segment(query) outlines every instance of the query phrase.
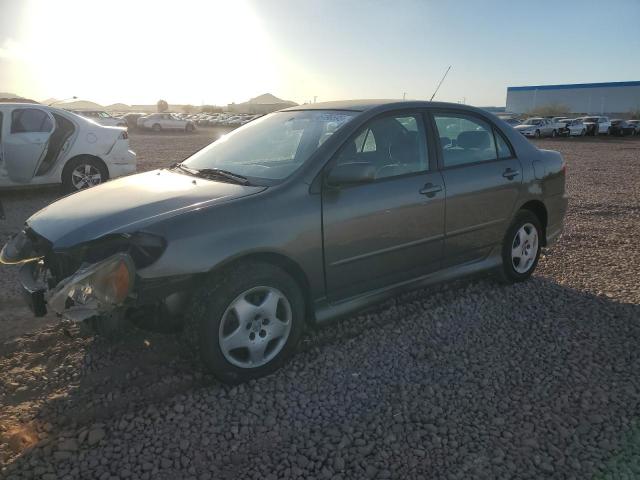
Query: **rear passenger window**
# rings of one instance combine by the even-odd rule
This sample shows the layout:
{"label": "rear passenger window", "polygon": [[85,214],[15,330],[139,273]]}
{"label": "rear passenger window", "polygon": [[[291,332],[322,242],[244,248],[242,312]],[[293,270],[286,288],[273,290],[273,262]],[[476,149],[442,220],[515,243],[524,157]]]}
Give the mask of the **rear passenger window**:
{"label": "rear passenger window", "polygon": [[17,109],[12,112],[11,134],[12,133],[50,132],[53,128],[53,123],[47,114],[42,110],[31,108],[25,108],[23,109]]}
{"label": "rear passenger window", "polygon": [[494,129],[497,144],[498,158],[503,159],[511,158],[515,156],[510,146],[506,140],[500,132],[496,129]]}
{"label": "rear passenger window", "polygon": [[492,127],[487,123],[480,119],[463,114],[438,114],[434,115],[443,154],[444,168],[486,161],[496,160],[496,147]]}

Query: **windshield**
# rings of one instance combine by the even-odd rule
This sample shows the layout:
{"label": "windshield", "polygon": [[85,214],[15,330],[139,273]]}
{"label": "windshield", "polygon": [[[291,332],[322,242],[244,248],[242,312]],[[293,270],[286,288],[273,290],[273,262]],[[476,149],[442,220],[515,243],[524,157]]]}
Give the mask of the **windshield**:
{"label": "windshield", "polygon": [[598,121],[598,117],[587,117],[583,120],[586,122],[596,122]]}
{"label": "windshield", "polygon": [[525,125],[540,125],[541,121],[540,119],[529,119],[522,123]]}
{"label": "windshield", "polygon": [[280,180],[286,178],[304,164],[323,142],[355,116],[358,112],[321,110],[291,111],[277,112],[257,119],[226,135],[187,159],[183,164],[192,169],[220,169],[252,179]]}

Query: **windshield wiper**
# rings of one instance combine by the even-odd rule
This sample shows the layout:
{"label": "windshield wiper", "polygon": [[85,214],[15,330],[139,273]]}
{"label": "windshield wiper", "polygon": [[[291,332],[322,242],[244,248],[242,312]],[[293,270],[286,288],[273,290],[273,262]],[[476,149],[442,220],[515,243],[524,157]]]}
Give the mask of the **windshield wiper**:
{"label": "windshield wiper", "polygon": [[176,163],[171,167],[180,169],[192,175],[205,178],[217,177],[226,179],[242,185],[250,185],[250,182],[247,177],[225,170],[216,168],[194,169],[187,166],[181,163]]}
{"label": "windshield wiper", "polygon": [[249,185],[250,183],[247,177],[225,170],[214,168],[207,168],[203,169],[198,169],[197,172],[198,175],[204,177],[221,177],[232,181],[239,184],[245,185]]}

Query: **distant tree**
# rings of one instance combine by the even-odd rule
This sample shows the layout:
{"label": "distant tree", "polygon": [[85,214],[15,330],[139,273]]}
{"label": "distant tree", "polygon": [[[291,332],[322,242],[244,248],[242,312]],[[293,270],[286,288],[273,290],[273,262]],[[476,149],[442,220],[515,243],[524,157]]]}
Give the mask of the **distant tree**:
{"label": "distant tree", "polygon": [[195,111],[195,107],[194,106],[189,104],[190,105],[185,105],[182,107],[183,113],[190,114],[194,112]]}
{"label": "distant tree", "polygon": [[169,106],[167,102],[167,101],[160,99],[157,103],[157,111],[161,113],[161,112],[165,112],[168,110]]}
{"label": "distant tree", "polygon": [[212,105],[203,105],[199,110],[203,113],[222,113],[222,107],[220,107]]}
{"label": "distant tree", "polygon": [[556,103],[549,103],[551,104],[541,105],[527,112],[529,116],[538,116],[542,117],[549,116],[557,116],[566,115],[571,113],[571,108],[567,105]]}

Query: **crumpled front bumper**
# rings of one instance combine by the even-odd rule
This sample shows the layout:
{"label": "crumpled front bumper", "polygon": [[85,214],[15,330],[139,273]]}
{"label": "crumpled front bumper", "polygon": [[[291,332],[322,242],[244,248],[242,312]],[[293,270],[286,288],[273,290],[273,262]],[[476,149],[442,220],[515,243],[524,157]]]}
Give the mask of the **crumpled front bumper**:
{"label": "crumpled front bumper", "polygon": [[41,266],[36,262],[31,262],[22,266],[19,271],[19,280],[21,287],[21,291],[24,301],[35,316],[40,317],[46,315],[47,311],[45,297],[46,289],[46,285],[38,280],[39,276],[38,270]]}
{"label": "crumpled front bumper", "polygon": [[96,316],[111,312],[121,307],[126,303],[126,299],[115,302],[104,301],[91,294],[91,289],[88,296],[83,288],[89,279],[103,268],[110,262],[119,261],[126,262],[130,276],[130,288],[132,290],[135,267],[129,254],[119,253],[94,264],[85,265],[72,275],[64,279],[54,286],[48,285],[46,269],[42,261],[25,263],[20,269],[19,276],[23,297],[27,305],[37,318],[46,315],[48,308],[65,318],[75,321],[81,321]]}

